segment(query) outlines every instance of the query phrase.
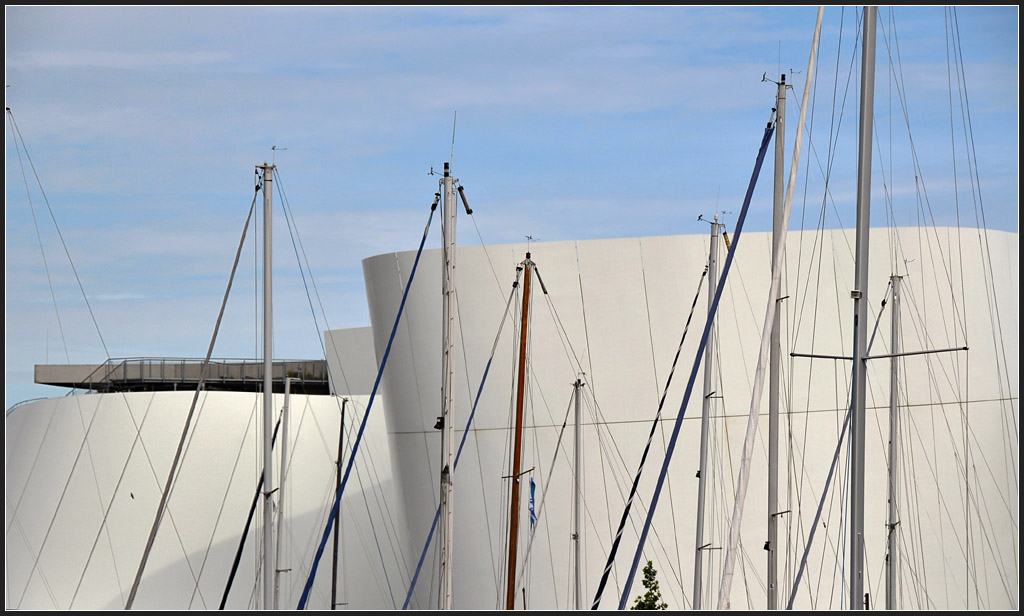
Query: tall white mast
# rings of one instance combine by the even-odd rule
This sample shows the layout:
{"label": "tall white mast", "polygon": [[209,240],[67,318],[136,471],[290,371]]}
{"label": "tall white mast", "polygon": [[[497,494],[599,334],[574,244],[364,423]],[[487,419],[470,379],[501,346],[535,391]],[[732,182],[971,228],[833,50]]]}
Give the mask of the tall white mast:
{"label": "tall white mast", "polygon": [[[698,487],[694,577],[693,610],[701,609],[703,552],[706,548],[703,537],[704,523],[704,501],[707,471],[706,467],[708,430],[713,381],[713,356],[714,326],[709,331],[705,350],[702,413],[700,440],[700,453],[698,473]],[[708,310],[709,316],[713,307],[714,297],[717,286],[717,260],[719,224],[717,213],[711,226],[710,252],[708,270]]]}
{"label": "tall white mast", "polygon": [[273,360],[273,335],[272,274],[272,177],[275,166],[264,164],[256,167],[262,170],[264,202],[264,261],[263,265],[264,295],[263,345],[264,363],[263,408],[263,474],[264,478],[263,535],[263,609],[270,609],[273,605],[274,577],[273,513],[272,496],[273,491],[272,456],[273,406],[272,374]]}
{"label": "tall white mast", "polygon": [[287,465],[290,404],[290,392],[291,378],[285,375],[285,393],[281,424],[280,473],[278,496],[276,559],[274,575],[274,599],[273,606],[275,610],[280,609],[280,576],[285,570],[281,561],[284,553],[282,543],[284,535],[285,503],[285,478]]}
{"label": "tall white mast", "polygon": [[454,423],[452,415],[453,397],[453,366],[452,362],[454,321],[456,210],[453,187],[454,181],[450,174],[449,163],[445,163],[443,178],[443,253],[442,305],[443,317],[441,410],[442,444],[442,458],[440,478],[441,523],[440,538],[441,559],[440,564],[440,593],[439,608],[446,610],[453,609],[452,559],[453,553],[453,485],[451,471],[454,465]]}
{"label": "tall white mast", "polygon": [[898,393],[899,389],[898,368],[900,349],[899,335],[900,331],[901,276],[893,275],[891,278],[892,286],[891,319],[891,335],[890,352],[894,355],[891,359],[890,392],[889,487],[888,519],[887,530],[886,583],[886,610],[896,610],[896,574],[898,566],[897,555],[896,529],[899,522],[899,514],[897,504],[898,476],[897,472],[898,446]]}
{"label": "tall white mast", "polygon": [[585,609],[582,595],[581,572],[581,526],[580,519],[582,506],[581,481],[582,467],[581,444],[582,440],[581,431],[581,398],[583,383],[578,377],[574,384],[575,411],[574,420],[574,489],[573,512],[573,530],[572,537],[574,544],[574,600],[573,609],[578,610]]}
{"label": "tall white mast", "polygon": [[866,350],[868,323],[868,273],[873,110],[875,70],[875,31],[877,7],[864,7],[858,161],[855,287],[851,294],[854,300],[854,353],[851,430],[850,565],[850,609],[864,609],[864,498],[865,440]]}
{"label": "tall white mast", "polygon": [[[780,356],[780,311],[776,306],[771,332],[769,356],[768,491],[767,497],[768,531],[766,547],[768,559],[768,568],[767,610],[777,610],[777,536],[778,502],[779,387],[781,369]],[[785,232],[783,217],[785,183],[783,175],[784,167],[786,86],[784,73],[778,85],[776,113],[773,233],[772,261],[777,267],[780,262],[776,254],[781,245],[781,237]]]}
{"label": "tall white mast", "polygon": [[[718,591],[718,609],[728,609],[731,586],[739,540],[740,524],[749,477],[755,436],[757,431],[760,403],[763,391],[764,374],[768,358],[772,325],[777,308],[781,278],[782,260],[785,254],[785,233],[780,238],[780,247],[773,249],[772,281],[769,290],[769,300],[763,326],[745,439],[742,451],[733,510],[723,564],[722,581]],[[788,227],[802,144],[802,133],[816,59],[824,7],[818,9],[813,41],[809,60],[795,136],[795,142],[783,210],[782,228]]]}

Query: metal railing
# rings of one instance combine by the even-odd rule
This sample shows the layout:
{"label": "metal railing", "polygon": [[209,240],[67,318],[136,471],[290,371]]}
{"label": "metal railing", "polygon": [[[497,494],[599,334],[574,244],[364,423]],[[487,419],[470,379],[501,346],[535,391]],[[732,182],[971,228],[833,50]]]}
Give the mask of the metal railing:
{"label": "metal railing", "polygon": [[[169,386],[174,384],[193,385],[198,384],[205,360],[200,358],[156,358],[135,357],[131,358],[112,358],[99,365],[81,382],[82,386],[97,391],[109,391],[132,386],[157,385]],[[263,361],[243,358],[235,359],[211,359],[205,381],[205,385],[224,384],[262,384],[264,369]],[[323,360],[275,360],[272,367],[272,380],[283,382],[285,376],[292,378],[294,384],[300,387],[304,385],[326,386],[329,382],[327,363]]]}

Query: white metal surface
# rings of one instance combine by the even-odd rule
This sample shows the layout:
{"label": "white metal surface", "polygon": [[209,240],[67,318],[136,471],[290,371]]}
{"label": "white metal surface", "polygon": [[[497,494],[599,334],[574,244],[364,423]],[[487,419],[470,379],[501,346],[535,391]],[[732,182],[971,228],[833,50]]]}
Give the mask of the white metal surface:
{"label": "white metal surface", "polygon": [[[956,312],[971,336],[969,381],[953,378],[953,354],[906,358],[905,415],[907,430],[899,465],[921,507],[899,530],[925,559],[911,564],[900,558],[899,583],[905,589],[927,580],[921,595],[907,594],[903,607],[962,609],[970,587],[957,539],[967,524],[962,496],[963,407],[970,410],[971,475],[973,552],[980,594],[991,608],[1015,608],[1018,585],[1013,553],[1017,544],[1016,437],[1007,442],[1006,426],[1018,421],[1018,235],[990,230],[993,281],[977,229],[874,229],[872,254],[898,254],[906,263],[903,310],[904,351],[957,346],[955,321],[945,274],[965,283]],[[534,466],[540,492],[579,369],[587,373],[583,426],[583,593],[591,597],[626,496],[621,479],[634,473],[709,247],[703,235],[534,243],[530,247],[572,349],[567,351],[545,298],[536,302],[532,339],[532,405],[528,408],[524,468]],[[74,395],[18,405],[6,416],[6,513],[7,607],[24,609],[120,609],[157,504],[191,392]],[[440,304],[434,280],[441,276],[440,250],[425,251],[354,472],[342,504],[342,598],[349,609],[399,608],[436,509],[441,435],[433,428],[439,409]],[[259,475],[257,394],[207,393],[142,586],[137,608],[216,608]],[[512,375],[510,329],[503,333],[459,467],[455,602],[461,609],[494,608],[503,590],[494,573],[504,561],[499,519]],[[770,232],[744,236],[720,309],[715,382],[722,410],[713,414],[707,543],[723,546],[730,470],[737,463],[761,324],[750,306],[763,306],[769,287]],[[780,448],[781,472],[780,508],[793,510],[779,529],[781,582],[790,581],[846,411],[849,363],[794,358]],[[288,526],[292,573],[282,577],[282,605],[294,606],[326,520],[325,495],[333,490],[340,402],[334,397],[293,395]],[[793,289],[783,324],[784,351],[849,355],[852,302],[839,289],[853,288],[852,230],[791,233],[788,254],[819,252],[829,261],[817,279]],[[461,327],[456,330],[456,417],[467,417],[525,244],[459,248]],[[666,602],[675,609],[691,606],[691,534],[695,522],[700,419],[696,406],[688,411],[649,549]],[[529,608],[568,608],[571,594],[571,451],[557,457],[526,580]],[[886,545],[889,365],[869,361],[867,388],[865,547],[871,587],[881,592]],[[840,497],[823,517],[796,608],[839,606],[846,592],[832,585],[847,534]],[[375,348],[383,351],[414,252],[374,256],[363,261]],[[736,609],[763,609],[764,595],[752,591],[763,583],[763,516],[749,515],[740,531],[752,559],[739,569],[730,602]],[[252,533],[228,608],[253,607],[255,541]],[[411,605],[436,606],[436,537]],[[891,266],[881,257],[870,264],[870,297],[882,298]],[[322,563],[310,607],[329,608],[330,576]],[[753,464],[750,502],[766,503],[766,466]],[[828,327],[797,319],[797,307],[815,305]],[[638,516],[643,515],[655,478],[646,475],[640,486]],[[354,395],[349,425],[358,425],[368,397]],[[790,281],[806,279],[806,268],[790,258],[785,275]],[[672,385],[665,405],[669,414],[679,407],[683,386]],[[710,551],[705,566],[712,572],[721,567],[721,551]],[[963,260],[944,267],[939,258],[961,248]],[[885,354],[888,336],[878,335],[870,355]],[[996,343],[1006,344],[1006,369],[997,363]],[[989,318],[997,298],[1002,331]],[[692,357],[698,341],[691,336],[682,353]],[[632,525],[627,525],[623,542],[637,541]],[[656,436],[651,459],[665,454]],[[82,436],[96,412],[86,448]]]}
{"label": "white metal surface", "polygon": [[[586,513],[584,534],[586,596],[591,597],[628,489],[620,480],[635,470],[708,249],[705,235],[534,243],[530,247],[572,349],[567,351],[545,300],[538,300],[532,322],[532,419],[528,413],[523,467],[539,466],[534,478],[543,479],[570,397],[579,359],[601,414],[585,408],[584,447]],[[385,377],[384,389],[399,481],[406,497],[411,571],[425,540],[436,505],[436,466],[441,438],[433,428],[440,365],[430,360],[440,342],[440,303],[430,285],[413,285]],[[503,334],[456,477],[467,487],[456,498],[460,520],[455,551],[456,601],[461,609],[495,609],[503,590],[497,575],[504,557],[499,519],[513,381],[511,335]],[[780,579],[791,580],[845,412],[849,365],[794,359],[790,405],[779,459],[792,461],[779,479],[803,486],[802,499],[780,490],[780,510],[792,509],[792,523],[780,524]],[[720,520],[731,501],[720,496],[738,459],[760,329],[751,306],[764,306],[768,290],[771,234],[750,232],[742,242],[732,279],[723,297],[719,334],[721,371],[716,388],[722,396],[723,412],[712,418],[720,467],[715,478],[718,497],[708,514]],[[520,257],[527,246],[459,247],[461,324],[456,339],[455,390],[467,393],[456,404],[456,416],[467,418]],[[788,308],[815,305],[831,324],[813,327],[809,316],[798,327],[791,312],[783,324],[786,350],[849,354],[852,302],[834,289],[852,289],[852,230],[831,230],[816,240],[812,232],[790,234],[788,254],[824,254],[831,261],[811,287],[800,286]],[[874,254],[891,254],[894,245],[912,264],[921,321],[918,331],[940,348],[951,329],[941,311],[951,314],[949,289],[935,289],[931,257],[962,243],[964,260],[951,273],[982,271],[979,235],[975,230],[927,232],[913,228],[876,230],[871,244]],[[699,412],[689,409],[670,475],[672,505],[659,508],[654,521],[660,537],[651,548],[664,595],[672,608],[689,606],[689,541],[682,537],[685,553],[676,552],[674,529],[694,529]],[[570,460],[559,457],[549,490],[548,515],[542,518],[527,579],[528,607],[568,607],[571,584]],[[1002,397],[993,352],[984,278],[965,276],[966,327],[990,346],[972,350],[970,394],[972,426],[980,448],[1001,452]],[[883,429],[868,433],[867,492],[878,496],[866,503],[868,561],[879,576],[885,548],[886,447]],[[907,394],[919,420],[958,427],[957,390],[922,363],[908,375]],[[395,312],[414,252],[379,255],[363,261],[373,322]],[[929,485],[919,485],[921,502],[960,498],[951,443],[921,430],[927,449],[917,450],[915,464]],[[964,516],[951,508],[951,516],[920,530],[925,551],[933,556],[923,567],[932,592],[946,602],[943,586],[964,587],[963,569],[941,569],[943,560],[957,558],[951,537]],[[812,562],[829,564],[806,580],[819,607],[840,599],[828,592],[837,552],[842,550],[841,500],[837,500],[811,553]],[[1016,235],[989,231],[993,253],[1007,256],[995,265],[999,291],[1004,332],[1016,332]],[[750,592],[756,603],[748,604],[745,588],[763,585],[765,570],[748,562],[739,570],[730,601],[738,609],[762,609],[764,594]],[[869,365],[868,426],[887,415],[888,368]],[[744,518],[740,544],[760,552],[764,532],[764,512]],[[766,503],[764,452],[756,448],[748,499]],[[880,258],[871,264],[871,297],[882,298],[890,265]],[[422,575],[412,605],[435,606],[436,591]],[[420,266],[425,280],[441,273],[438,251],[425,251]],[[989,532],[996,536],[1014,536],[1015,515],[1004,511]],[[791,259],[784,276],[791,280],[806,277],[806,265]],[[1013,474],[1001,457],[988,491]],[[714,548],[724,546],[724,527],[718,521],[708,537]],[[666,405],[670,415],[680,402],[683,386],[672,386]],[[640,484],[639,498],[648,499],[655,479],[649,473]],[[374,327],[378,353],[385,347],[388,331]],[[709,556],[710,571],[719,571],[720,551]],[[538,556],[538,546],[551,539],[551,555]],[[682,354],[692,356],[698,341],[692,336]],[[810,608],[810,596],[801,592],[796,605]],[[986,583],[997,596],[1000,583],[993,575]],[[959,590],[948,598],[951,608],[961,604]],[[940,546],[939,527],[944,528],[947,553]],[[653,460],[664,453],[656,436]],[[637,540],[628,524],[623,542]],[[877,340],[872,355],[884,351],[884,340]],[[1016,374],[1015,353],[1011,353],[1009,375]],[[929,468],[942,480],[936,488]],[[1002,553],[1011,568],[1012,552]]]}
{"label": "white metal surface", "polygon": [[[6,523],[7,607],[23,609],[121,609],[140,558],[193,391],[69,396],[36,401],[15,408],[6,418]],[[135,603],[135,609],[217,609],[262,468],[258,427],[261,411],[260,393],[204,392],[200,397],[195,425]],[[382,400],[376,399],[352,481],[363,489],[347,492],[342,502],[342,577],[340,601],[355,609],[392,607],[384,570],[397,577],[399,559],[389,550],[383,551],[384,566],[374,544],[370,512],[382,543],[408,541],[400,524],[384,533],[385,505],[393,510],[402,508],[402,496],[395,491]],[[325,444],[321,434],[338,434],[340,400],[334,397],[291,394],[289,507],[287,515],[290,573],[281,577],[281,606],[294,609],[310,566],[311,546],[323,533],[325,495],[334,489],[336,436]],[[255,525],[250,531],[243,558],[226,608],[255,609],[262,592],[256,577],[261,539]],[[327,609],[330,595],[330,567],[321,566],[310,601],[311,608]],[[78,465],[73,464],[87,425],[96,415]],[[369,399],[363,394],[348,404],[361,416]],[[284,396],[276,394],[273,407],[280,410]],[[39,565],[30,580],[27,576],[36,557]],[[47,538],[47,525],[55,515],[53,529]]]}

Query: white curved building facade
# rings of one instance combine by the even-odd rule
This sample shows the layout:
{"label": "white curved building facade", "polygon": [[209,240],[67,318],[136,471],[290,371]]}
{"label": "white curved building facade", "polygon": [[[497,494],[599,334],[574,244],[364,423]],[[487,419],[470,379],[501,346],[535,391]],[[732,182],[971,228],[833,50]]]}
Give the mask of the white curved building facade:
{"label": "white curved building facade", "polygon": [[[601,608],[616,607],[696,353],[707,305],[707,235],[534,243],[529,248],[547,294],[535,283],[529,330],[529,369],[522,467],[536,483],[534,540],[523,490],[516,608],[571,609],[572,418],[563,430],[578,372],[584,378],[582,579],[585,604],[592,600],[698,286],[703,285]],[[901,367],[899,606],[907,608],[1018,608],[1018,235],[1010,233],[903,228],[873,230],[869,300],[874,320],[895,263],[905,275],[902,338],[904,351],[970,346],[967,352],[907,357]],[[29,403],[7,411],[7,608],[121,608],[138,564],[192,393],[82,395]],[[424,252],[343,503],[341,607],[391,609],[402,605],[438,504],[441,325],[439,250]],[[460,440],[492,348],[496,350],[455,478],[455,606],[460,609],[504,608],[510,433],[518,320],[514,310],[496,335],[526,245],[458,248],[454,418]],[[849,362],[789,357],[788,352],[846,356],[852,343],[852,229],[790,235],[782,326],[784,360],[780,460],[780,596],[788,598],[836,446],[849,391]],[[258,478],[258,394],[207,392],[136,604],[141,607],[214,609],[218,604]],[[748,233],[741,240],[718,314],[705,534],[703,607],[715,605],[769,282],[770,233]],[[293,396],[290,483],[285,492],[286,554],[280,604],[294,607],[320,538],[334,481],[340,402],[336,396]],[[644,555],[655,564],[663,597],[673,610],[692,606],[699,429],[702,373],[698,373]],[[327,332],[335,391],[352,399],[360,419],[373,384],[368,359],[381,360],[415,252],[371,256],[363,264],[372,329]],[[886,525],[889,361],[877,360],[869,368],[865,549],[871,606],[883,604]],[[822,609],[844,607],[843,571],[847,553],[845,445],[794,606]],[[760,419],[730,606],[750,610],[765,607],[767,410]],[[258,597],[255,525],[227,607],[255,607]],[[409,607],[437,607],[436,532]],[[330,607],[330,542],[309,605]],[[889,352],[889,313],[883,310],[871,354]],[[346,451],[359,426],[347,418]],[[628,600],[643,592],[638,574]]]}
{"label": "white curved building facade", "polygon": [[[91,394],[41,400],[13,408],[6,417],[6,600],[8,609],[123,609],[135,577],[194,391],[153,393]],[[263,465],[259,455],[261,398],[253,393],[207,392],[201,396],[185,453],[134,606],[140,609],[218,609]],[[290,459],[285,499],[286,515],[283,568],[293,570],[282,576],[281,608],[295,608],[326,519],[327,500],[333,493],[341,404],[336,396],[291,396]],[[354,489],[343,504],[339,601],[355,608],[380,608],[388,590],[375,570],[348,564],[378,558],[364,496],[374,509],[393,497],[382,414],[375,416],[362,449],[375,455],[353,472]],[[263,587],[257,586],[261,537],[259,507],[225,607],[240,610],[259,603]],[[330,604],[331,545],[329,541],[311,601],[322,606]],[[347,423],[352,421],[352,407],[365,408],[369,396],[352,396],[346,407]],[[395,532],[374,519],[378,533]],[[283,395],[274,395],[277,408],[283,406]]]}

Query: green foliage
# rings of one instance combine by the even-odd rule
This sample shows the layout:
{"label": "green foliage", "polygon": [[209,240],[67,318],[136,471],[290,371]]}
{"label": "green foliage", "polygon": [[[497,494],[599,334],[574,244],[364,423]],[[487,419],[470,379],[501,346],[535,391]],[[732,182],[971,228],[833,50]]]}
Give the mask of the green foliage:
{"label": "green foliage", "polygon": [[652,561],[648,561],[643,570],[644,577],[643,582],[646,591],[643,595],[636,598],[634,605],[629,609],[636,610],[666,610],[668,607],[667,603],[663,602],[659,588],[659,584],[656,578],[656,570],[654,569]]}

